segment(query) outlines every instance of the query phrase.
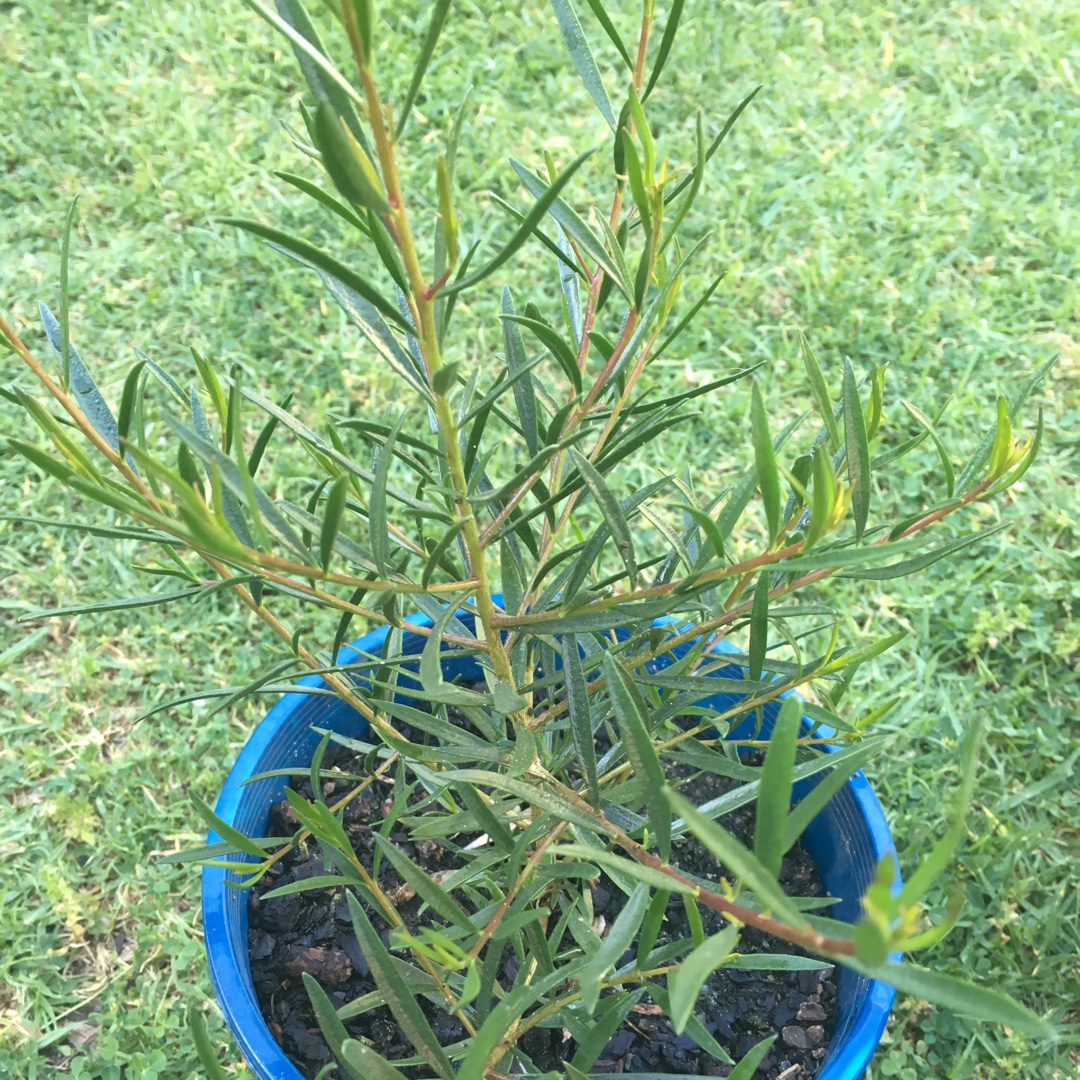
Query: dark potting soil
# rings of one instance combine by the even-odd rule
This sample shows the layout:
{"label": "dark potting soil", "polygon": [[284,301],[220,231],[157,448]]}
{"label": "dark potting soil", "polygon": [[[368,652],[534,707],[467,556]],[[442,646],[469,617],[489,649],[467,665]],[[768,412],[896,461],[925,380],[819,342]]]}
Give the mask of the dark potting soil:
{"label": "dark potting soil", "polygon": [[[337,1007],[377,989],[353,932],[343,889],[330,889],[263,899],[265,892],[301,878],[328,873],[317,845],[308,842],[293,849],[251,889],[249,904],[249,947],[253,982],[264,1017],[278,1042],[303,1075],[312,1079],[332,1057],[319,1029],[301,977],[304,972],[316,977]],[[779,1036],[755,1073],[756,1080],[804,1080],[817,1074],[839,1013],[833,969],[795,972],[724,969],[713,973],[703,989],[694,1012],[706,1029],[736,1060],[771,1033]],[[697,1076],[727,1076],[732,1067],[716,1061],[687,1035],[676,1035],[659,1008],[645,995],[607,1045],[592,1073],[658,1072]],[[375,845],[370,832],[385,818],[391,788],[377,781],[345,808],[344,824],[359,858],[370,868]],[[348,1031],[393,1061],[416,1053],[386,1006],[344,1021]],[[523,1038],[522,1047],[540,1070],[554,1069],[571,1058],[577,1045],[565,1029],[536,1027]],[[391,830],[390,839],[433,877],[461,866],[461,858],[435,841],[411,842],[404,826]],[[817,867],[798,843],[784,859],[780,882],[792,896],[825,896]],[[720,877],[723,869],[693,837],[681,837],[673,845],[672,863],[703,879]],[[421,902],[384,859],[378,879],[411,929],[418,927]],[[625,903],[625,895],[605,876],[591,890],[596,927],[610,926]],[[680,790],[697,806],[738,785],[727,778],[704,774],[684,782]],[[657,945],[692,938],[690,924],[680,896],[673,895]],[[420,999],[437,1037],[446,1046],[467,1037],[461,1024],[437,1006]],[[745,927],[737,949],[742,953],[790,953],[802,951]],[[725,816],[722,823],[746,845],[753,843],[754,808],[752,803]],[[286,801],[272,808],[270,835],[291,835],[299,826]],[[349,773],[360,772],[360,758],[331,745],[322,767]],[[324,797],[331,803],[355,786],[352,781],[324,780]],[[700,912],[707,936],[724,927],[724,918],[702,906]],[[499,980],[509,986],[517,972],[517,958],[507,949]],[[409,1077],[429,1076],[430,1067],[401,1067]],[[373,922],[387,940],[389,926],[369,909]],[[300,794],[311,798],[310,782],[293,783]]]}

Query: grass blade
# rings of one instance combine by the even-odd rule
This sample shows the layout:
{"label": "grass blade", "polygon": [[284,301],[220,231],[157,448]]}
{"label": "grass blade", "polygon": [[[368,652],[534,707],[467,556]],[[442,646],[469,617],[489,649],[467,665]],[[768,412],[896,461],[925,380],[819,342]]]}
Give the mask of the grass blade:
{"label": "grass blade", "polygon": [[227,1073],[220,1063],[206,1027],[205,1019],[194,1005],[189,1008],[188,1017],[189,1027],[198,1058],[206,1074],[207,1080],[227,1080]]}
{"label": "grass blade", "polygon": [[602,662],[602,670],[623,742],[633,770],[645,789],[645,799],[652,831],[655,836],[660,857],[666,862],[670,859],[671,845],[671,810],[663,794],[666,784],[665,775],[649,731],[643,704],[621,665],[610,653],[605,653]]}
{"label": "grass blade", "polygon": [[764,868],[774,877],[778,877],[784,852],[785,829],[791,800],[792,778],[801,718],[799,698],[789,697],[783,704],[774,726],[760,777],[760,790],[756,810],[754,853]]}
{"label": "grass blade", "polygon": [[421,1054],[443,1080],[451,1080],[454,1074],[450,1061],[435,1035],[416,997],[395,965],[381,938],[358,901],[351,892],[347,892],[347,899],[357,940],[377,985],[395,1018],[416,1050]]}
{"label": "grass blade", "polygon": [[600,795],[598,785],[597,762],[588,692],[576,635],[571,633],[563,635],[561,644],[571,731],[579,762],[584,772],[590,800],[594,807],[599,808]]}
{"label": "grass blade", "polygon": [[568,52],[583,82],[613,132],[617,126],[613,108],[594,58],[571,0],[551,0]]}
{"label": "grass blade", "polygon": [[847,463],[852,485],[852,504],[854,512],[856,539],[861,542],[868,516],[870,500],[870,461],[864,414],[859,397],[854,373],[850,361],[845,359],[843,394],[843,414]]}

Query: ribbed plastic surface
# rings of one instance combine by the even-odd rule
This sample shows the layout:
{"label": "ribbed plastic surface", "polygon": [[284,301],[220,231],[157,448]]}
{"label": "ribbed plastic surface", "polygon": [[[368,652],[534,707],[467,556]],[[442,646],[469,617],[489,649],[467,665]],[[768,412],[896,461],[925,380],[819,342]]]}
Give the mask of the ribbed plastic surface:
{"label": "ribbed plastic surface", "polygon": [[[285,778],[267,779],[244,785],[246,778],[275,769],[308,766],[320,737],[314,729],[321,728],[360,738],[368,728],[365,720],[336,698],[295,693],[284,696],[254,731],[231,770],[215,809],[220,817],[248,836],[266,835],[271,805],[284,797]],[[239,880],[235,873],[207,866],[203,872],[202,900],[206,945],[212,979],[222,1012],[253,1072],[262,1080],[304,1080],[273,1038],[262,1017],[251,980],[248,952],[247,892],[230,887],[226,880]],[[828,911],[831,917],[852,921],[859,916],[859,898],[873,879],[878,859],[895,849],[884,814],[864,775],[858,771],[808,828],[802,840],[818,866],[829,894],[841,900]],[[840,1018],[817,1080],[855,1080],[862,1076],[884,1030],[894,996],[892,988],[842,969],[839,974]],[[386,631],[381,628],[365,636],[340,656],[341,663],[353,661],[359,653],[379,654]],[[479,677],[476,661],[465,659],[447,665],[447,677]],[[735,695],[719,695],[702,703],[703,708],[725,709],[736,701]],[[425,639],[416,634],[404,642],[407,652],[419,652]],[[765,731],[770,730],[780,706],[773,703],[765,709]],[[734,667],[714,673],[719,677],[740,678],[740,670]],[[796,787],[795,798],[803,797],[818,778]],[[301,685],[322,686],[320,678],[306,677]],[[430,620],[417,615],[411,620],[422,625]],[[211,831],[208,842],[221,840]]]}

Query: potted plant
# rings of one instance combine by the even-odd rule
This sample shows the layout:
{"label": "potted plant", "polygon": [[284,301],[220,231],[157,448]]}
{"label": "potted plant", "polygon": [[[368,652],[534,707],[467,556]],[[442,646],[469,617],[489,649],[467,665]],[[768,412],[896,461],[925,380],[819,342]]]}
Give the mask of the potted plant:
{"label": "potted plant", "polygon": [[[658,29],[646,0],[636,46],[628,47],[598,0],[588,6],[626,73],[613,101],[569,0],[552,3],[571,60],[612,132],[605,153],[513,167],[528,197],[496,243],[461,242],[453,176],[462,109],[431,182],[433,243],[419,243],[417,196],[404,193],[396,159],[450,4],[437,0],[402,104],[390,110],[375,68],[381,30],[366,0],[327,4],[356,74],[336,67],[300,0],[248,3],[289,40],[311,91],[297,143],[329,181],[281,174],[348,227],[367,253],[361,266],[269,224],[232,221],[316,272],[407,396],[387,418],[336,417],[318,432],[270,397],[193,354],[200,385],[184,386],[144,354],[129,371],[114,412],[70,341],[65,268],[58,317],[42,305],[44,329],[60,362],[55,376],[2,319],[3,338],[38,380],[42,394],[11,391],[53,445],[8,440],[38,468],[128,520],[121,532],[160,547],[158,572],[181,578],[183,599],[228,589],[286,646],[260,678],[231,695],[289,691],[251,737],[215,810],[193,801],[213,831],[206,847],[182,856],[203,861],[207,940],[221,1005],[257,1073],[270,1078],[341,1071],[355,1077],[547,1075],[575,1080],[595,1068],[655,1074],[857,1077],[884,1027],[893,988],[1049,1038],[1049,1025],[1006,996],[899,959],[935,943],[956,918],[927,927],[919,904],[962,840],[979,739],[975,724],[963,746],[963,780],[947,831],[902,885],[883,816],[859,769],[886,743],[873,728],[890,703],[853,718],[840,702],[858,666],[899,640],[842,645],[840,616],[822,601],[830,577],[887,580],[967,549],[986,533],[934,540],[935,526],[1015,484],[1037,454],[1042,422],[1021,446],[1012,428],[1033,381],[997,404],[996,423],[958,474],[930,419],[908,404],[917,432],[899,439],[884,425],[884,368],[826,375],[805,339],[801,353],[816,414],[774,431],[751,369],[727,372],[703,388],[672,394],[649,384],[648,365],[677,343],[718,284],[682,298],[683,273],[705,243],[679,244],[712,158],[753,93],[712,137],[700,116],[686,167],[672,167],[650,127],[650,100],[674,51],[682,5],[675,3]],[[694,398],[751,379],[748,425],[753,464],[729,490],[705,494],[675,468],[632,490],[626,465],[674,424],[694,420]],[[898,520],[877,520],[870,499],[891,465],[925,441],[937,449],[947,496]],[[470,361],[452,348],[457,300],[481,288],[497,289],[503,354]],[[556,291],[514,298],[499,273],[525,245],[548,250]],[[290,462],[288,492],[272,498],[257,480],[261,461],[272,446]],[[584,170],[608,179],[610,200],[581,212]],[[346,646],[355,619],[380,628]]]}

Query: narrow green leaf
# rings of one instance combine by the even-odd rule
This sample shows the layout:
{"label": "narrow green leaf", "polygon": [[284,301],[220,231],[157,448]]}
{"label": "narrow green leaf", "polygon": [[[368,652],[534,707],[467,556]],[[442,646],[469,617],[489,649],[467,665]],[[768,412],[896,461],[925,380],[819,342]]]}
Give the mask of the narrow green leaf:
{"label": "narrow green leaf", "polygon": [[778,879],[785,847],[784,840],[792,790],[792,771],[794,767],[801,717],[800,700],[792,695],[784,701],[774,726],[760,777],[760,791],[757,802],[754,847],[755,855],[768,873]]}
{"label": "narrow green leaf", "polygon": [[189,797],[197,812],[214,832],[218,834],[222,839],[232,845],[236,850],[253,856],[261,862],[266,856],[266,852],[249,838],[225,822],[204,802],[193,792],[189,792]]}
{"label": "narrow green leaf", "polygon": [[[572,824],[597,832],[609,832],[603,821],[573,804],[563,797],[533,781],[528,781],[480,770],[458,770],[441,773],[439,778],[449,783],[463,782],[505,791],[521,800]],[[589,858],[592,849],[574,852],[577,856]]]}
{"label": "narrow green leaf", "polygon": [[636,588],[638,571],[631,532],[618,501],[610,491],[603,477],[593,464],[575,449],[571,448],[570,453],[576,466],[584,478],[593,496],[616,543],[617,549],[626,569],[631,588]]}
{"label": "narrow green leaf", "polygon": [[386,299],[364,278],[343,264],[328,253],[305,240],[275,228],[251,220],[235,218],[221,218],[220,223],[239,228],[280,247],[315,268],[322,270],[368,301],[384,318],[410,332],[413,328],[400,313],[395,305]]}
{"label": "narrow green leaf", "polygon": [[577,393],[581,392],[582,380],[575,352],[552,326],[541,318],[531,303],[526,310],[533,314],[522,316],[505,314],[501,316],[503,322],[509,321],[525,327],[531,331],[557,362]]}
{"label": "narrow green leaf", "polygon": [[345,312],[347,316],[397,375],[405,379],[429,402],[433,400],[424,375],[420,367],[398,342],[375,306],[370,303],[359,293],[332,275],[302,260],[313,267],[334,298]]}
{"label": "narrow green leaf", "polygon": [[634,70],[634,63],[621,37],[611,21],[603,4],[602,0],[586,0],[610,40],[616,48],[630,72]]}
{"label": "narrow green leaf", "polygon": [[117,434],[120,441],[128,439],[132,420],[135,414],[136,405],[140,395],[140,382],[145,365],[145,361],[138,361],[129,371],[124,382],[117,422]]}
{"label": "narrow green leaf", "polygon": [[455,618],[455,614],[461,597],[447,604],[435,622],[422,651],[419,669],[420,680],[425,694],[429,700],[442,702],[447,704],[474,705],[482,703],[484,697],[477,693],[444,681],[442,671],[441,647],[443,634],[451,620]]}
{"label": "narrow green leaf", "polygon": [[664,30],[650,77],[642,96],[643,101],[647,99],[656,85],[659,78],[669,57],[677,32],[684,5],[684,0],[672,0]]}
{"label": "narrow green leaf", "polygon": [[728,1080],[751,1080],[757,1073],[758,1067],[778,1037],[773,1035],[758,1043],[742,1057],[728,1076]]}
{"label": "narrow green leaf", "polygon": [[590,1017],[596,1009],[603,980],[616,966],[623,955],[631,946],[649,906],[649,886],[639,882],[610,928],[600,947],[592,956],[589,963],[581,973],[578,979],[584,1009]]}
{"label": "narrow green leaf", "polygon": [[322,156],[322,162],[339,193],[351,204],[364,207],[383,215],[389,213],[390,207],[372,162],[346,125],[326,102],[320,101],[317,105],[315,116],[316,141]]}
{"label": "narrow green leaf", "polygon": [[[670,346],[693,321],[697,314],[710,298],[726,275],[726,270],[716,277],[702,295],[661,343],[653,352],[652,356],[654,361],[667,351]],[[739,378],[757,369],[761,363],[742,370],[732,378]]]}
{"label": "narrow green leaf", "polygon": [[707,817],[671,788],[665,786],[664,791],[674,811],[678,813],[693,834],[740,880],[757,894],[764,907],[793,927],[804,928],[808,925],[806,918],[786,895],[772,873],[755,856],[721,826]]}
{"label": "narrow green leaf", "polygon": [[612,130],[616,129],[616,120],[612,106],[592,53],[581,27],[578,17],[570,0],[551,0],[567,49],[578,72],[598,108]]}
{"label": "narrow green leaf", "polygon": [[390,468],[393,460],[393,446],[407,414],[403,412],[399,416],[381,449],[369,499],[368,515],[369,519],[369,540],[371,549],[379,575],[386,577],[391,572],[390,557],[390,543],[387,513],[387,492]]}
{"label": "narrow green leaf", "polygon": [[854,773],[875,756],[883,748],[881,743],[863,743],[858,746],[854,753],[836,766],[792,809],[785,822],[782,847],[785,853],[792,847],[812,821],[825,807],[835,794],[839,792]]}
{"label": "narrow green leaf", "polygon": [[60,336],[59,353],[61,361],[62,385],[67,390],[71,383],[70,352],[69,283],[70,238],[74,214],[78,198],[77,193],[73,198],[66,215],[62,236],[60,272]]}
{"label": "narrow green leaf", "polygon": [[334,197],[315,184],[301,176],[287,171],[275,171],[274,175],[300,190],[350,224],[364,235],[369,235],[369,228],[367,224],[352,207]]}
{"label": "narrow green leaf", "polygon": [[[763,86],[759,85],[743,99],[728,118],[720,132],[711,143],[706,153],[706,162],[711,159],[743,112]],[[665,203],[669,203],[673,200],[694,181],[694,176],[689,176],[671,186],[664,196]]]}
{"label": "narrow green leaf", "polygon": [[945,834],[934,846],[905,883],[898,899],[900,905],[912,905],[921,901],[944,870],[967,834],[967,818],[974,790],[979,751],[982,740],[982,725],[977,720],[971,724],[966,735],[961,754],[961,779],[949,819],[949,825]]}
{"label": "narrow green leaf", "polygon": [[400,140],[408,121],[410,113],[429,65],[451,4],[451,0],[435,0],[431,8],[431,13],[427,29],[406,95],[395,117],[396,125],[395,138]]}
{"label": "narrow green leaf", "polygon": [[651,235],[652,216],[650,206],[649,194],[646,188],[646,181],[642,165],[638,157],[636,147],[626,128],[620,131],[627,178],[634,203],[638,210],[639,218],[646,233]]}
{"label": "narrow green leaf", "polygon": [[562,636],[562,654],[566,685],[569,720],[578,761],[584,773],[590,801],[598,809],[600,805],[597,771],[597,762],[589,697],[576,635],[570,633]]}
{"label": "narrow green leaf", "polygon": [[[248,486],[234,461],[214,445],[191,430],[166,411],[164,417],[166,423],[172,430],[208,467],[219,469],[223,483],[237,498],[247,500]],[[264,523],[278,540],[289,547],[306,561],[308,554],[300,539],[270,497],[259,487],[252,482],[254,503]]]}
{"label": "narrow green leaf", "polygon": [[946,484],[947,498],[952,498],[955,490],[955,474],[953,464],[947,452],[930,419],[920,410],[907,400],[901,399],[901,403],[926,431],[929,435],[934,444],[938,454]]}
{"label": "narrow green leaf", "polygon": [[724,963],[737,944],[740,931],[740,926],[731,925],[709,938],[690,953],[667,977],[671,1022],[677,1034],[682,1034],[692,1014],[700,992],[709,976]]}
{"label": "narrow green leaf", "polygon": [[[68,341],[66,352],[66,363],[70,389],[80,408],[95,429],[113,450],[119,451],[119,443],[117,423],[108,405],[73,344]],[[39,301],[39,313],[51,346],[63,363],[65,354],[60,351],[64,343],[63,329],[48,306]]]}
{"label": "narrow green leaf", "polygon": [[769,595],[771,571],[767,568],[760,573],[754,593],[750,621],[750,636],[748,650],[749,660],[748,671],[749,679],[754,682],[759,681],[764,670],[768,641],[769,626],[768,621]]}
{"label": "narrow green leaf", "polygon": [[335,1058],[344,1065],[354,1080],[366,1080],[367,1075],[354,1070],[343,1060],[342,1046],[350,1037],[343,1023],[339,1018],[335,1007],[320,984],[308,972],[302,972],[302,979],[315,1015],[320,1030]]}
{"label": "narrow green leaf", "polygon": [[764,405],[757,382],[752,381],[751,424],[758,486],[762,495],[771,544],[777,538],[781,523],[781,487]]}
{"label": "narrow green leaf", "polygon": [[336,539],[339,531],[349,489],[349,478],[345,474],[337,478],[330,489],[330,493],[326,500],[326,504],[319,541],[320,563],[324,571],[328,570]]}
{"label": "narrow green leaf", "polygon": [[335,114],[344,117],[353,135],[367,148],[364,134],[352,104],[363,104],[363,99],[331,62],[300,0],[275,0],[279,14],[274,13],[256,0],[242,0],[247,6],[290,40],[304,76],[317,101],[327,101],[332,107]]}
{"label": "narrow green leaf", "polygon": [[[835,965],[818,958],[775,953],[753,953],[749,954],[736,954],[730,957],[725,967],[742,970],[804,971],[830,969]],[[835,898],[826,898],[831,902],[835,902]]]}
{"label": "narrow green leaf", "polygon": [[457,1074],[461,1079],[482,1077],[489,1057],[511,1026],[537,1001],[570,978],[576,978],[578,972],[586,963],[588,958],[581,958],[563,966],[552,973],[514,987],[490,1013],[470,1045],[468,1052],[459,1067]]}
{"label": "narrow green leaf", "polygon": [[953,976],[928,970],[908,962],[900,963],[889,961],[879,966],[864,965],[852,957],[842,957],[840,963],[867,977],[885,982],[903,992],[985,1022],[1001,1024],[1040,1039],[1055,1040],[1058,1035],[1056,1027],[1002,992]]}
{"label": "narrow green leaf", "polygon": [[443,1080],[452,1080],[454,1069],[433,1031],[416,997],[394,964],[380,937],[359,902],[350,891],[346,893],[357,939],[371,972],[391,1011],[414,1047]]}
{"label": "narrow green leaf", "polygon": [[447,530],[432,549],[422,574],[421,583],[424,588],[428,587],[435,572],[456,540],[459,534],[464,527],[468,519],[463,519],[453,523]]}
{"label": "narrow green leaf", "polygon": [[868,516],[870,500],[870,461],[864,414],[859,397],[854,373],[850,361],[845,359],[843,394],[843,413],[847,462],[852,485],[852,503],[855,521],[856,539],[861,542]]}
{"label": "narrow green leaf", "polygon": [[[531,376],[527,374],[515,381],[513,389],[518,416],[530,455],[535,456],[539,451],[536,401]],[[507,369],[511,376],[516,376],[526,367],[527,359],[520,331],[512,316],[516,315],[512,296],[508,287],[504,287],[501,302],[503,315],[508,316],[502,320]]]}
{"label": "narrow green leaf", "polygon": [[[605,249],[603,244],[588,227],[578,214],[559,197],[552,201],[549,211],[551,215],[584,254],[593,259],[615,283],[623,294],[630,299],[627,282],[622,279],[611,257]],[[537,199],[541,198],[548,185],[519,162],[511,158],[510,163],[525,186]]]}
{"label": "narrow green leaf", "polygon": [[436,912],[452,923],[472,934],[475,930],[468,916],[456,901],[423,870],[418,866],[388,840],[374,831],[372,837],[387,859],[405,882],[409,884],[423,901]]}
{"label": "narrow green leaf", "polygon": [[352,1076],[360,1080],[405,1080],[405,1074],[388,1062],[374,1050],[358,1040],[348,1038],[343,1042],[339,1059]]}
{"label": "narrow green leaf", "polygon": [[[997,428],[984,434],[972,456],[961,471],[957,479],[957,491],[964,492],[982,479],[985,466],[990,456]],[[1054,356],[1037,370],[1019,387],[1009,402],[1009,414],[1012,421],[1019,422],[1020,410],[1034,388],[1042,380],[1055,364],[1058,358]]]}
{"label": "narrow green leaf", "polygon": [[841,444],[839,431],[824,377],[815,354],[805,334],[800,329],[799,334],[800,350],[818,412],[825,426],[828,436],[829,444],[833,450],[838,450]]}
{"label": "narrow green leaf", "polygon": [[1006,467],[1012,446],[1012,432],[1010,416],[1007,399],[1000,394],[997,401],[997,420],[994,438],[991,448],[988,467],[990,478],[995,479],[1001,476]]}
{"label": "narrow green leaf", "polygon": [[806,533],[804,551],[808,551],[823,536],[831,519],[836,500],[836,481],[830,454],[826,445],[818,444],[813,451],[811,468],[813,477],[813,485],[811,499],[811,518]]}
{"label": "narrow green leaf", "polygon": [[563,844],[547,849],[552,856],[584,858],[598,863],[607,869],[609,873],[617,873],[629,879],[640,881],[654,888],[684,895],[692,895],[699,892],[698,887],[678,880],[660,870],[638,863],[634,860],[618,856],[614,852],[581,844]]}
{"label": "narrow green leaf", "polygon": [[1038,413],[1036,431],[1030,439],[1026,450],[1014,467],[986,490],[985,495],[990,496],[1007,489],[1015,484],[1023,477],[1037,457],[1041,444],[1044,428],[1043,410],[1040,406]]}
{"label": "narrow green leaf", "polygon": [[655,837],[660,858],[666,862],[670,859],[671,845],[671,812],[663,794],[666,783],[664,772],[649,730],[643,704],[621,664],[609,652],[604,653],[601,670],[607,683],[609,696],[629,760],[635,774],[645,788],[645,800],[649,813],[650,831]]}
{"label": "narrow green leaf", "polygon": [[987,529],[950,541],[919,556],[883,567],[845,572],[841,571],[837,576],[865,580],[888,580],[908,576],[972,544],[985,539],[1010,527],[1013,522],[1006,521]]}

